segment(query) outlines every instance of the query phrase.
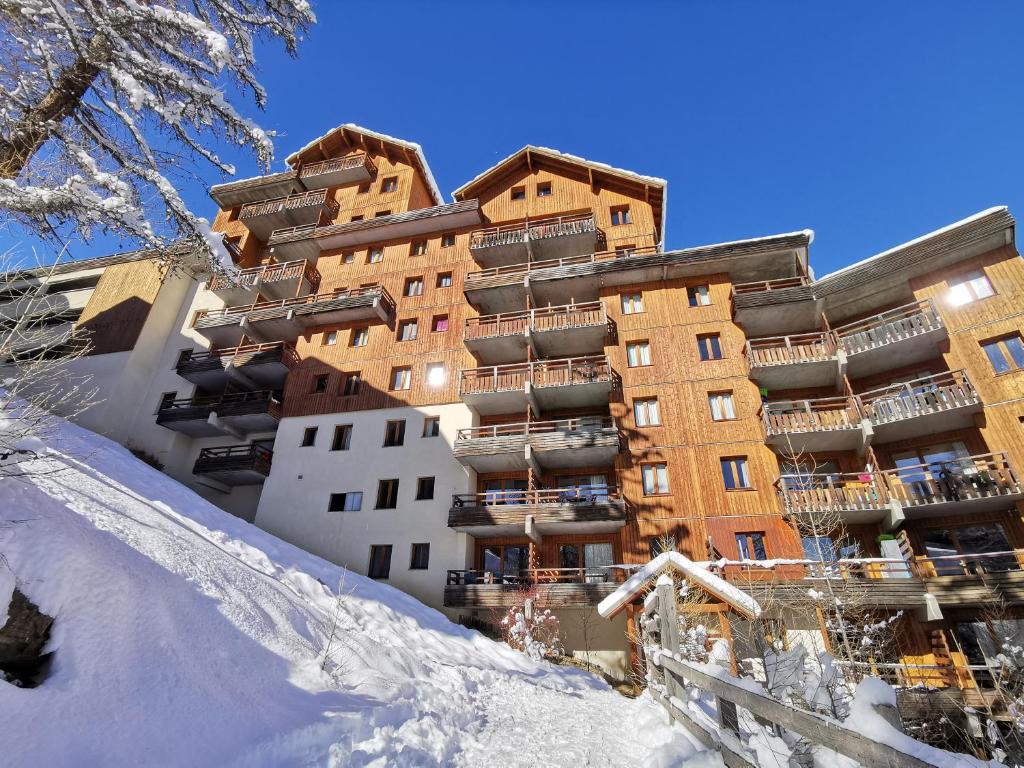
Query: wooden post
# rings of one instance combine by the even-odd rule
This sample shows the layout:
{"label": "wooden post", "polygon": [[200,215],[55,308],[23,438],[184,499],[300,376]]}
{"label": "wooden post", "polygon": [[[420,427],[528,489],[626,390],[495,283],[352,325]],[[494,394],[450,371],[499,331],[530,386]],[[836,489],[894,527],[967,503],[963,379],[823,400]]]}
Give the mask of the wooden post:
{"label": "wooden post", "polygon": [[[671,578],[665,574],[658,578],[655,590],[657,595],[658,603],[658,613],[660,625],[660,642],[662,649],[672,654],[679,654],[679,642],[678,627],[675,597],[675,588]],[[680,699],[684,698],[683,687],[667,669],[663,675],[668,697],[675,696]]]}

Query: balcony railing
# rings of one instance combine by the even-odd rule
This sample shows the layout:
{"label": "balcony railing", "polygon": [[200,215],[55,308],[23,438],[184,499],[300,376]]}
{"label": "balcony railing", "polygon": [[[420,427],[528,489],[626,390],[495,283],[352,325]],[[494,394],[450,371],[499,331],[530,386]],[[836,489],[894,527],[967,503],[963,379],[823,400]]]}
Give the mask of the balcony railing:
{"label": "balcony railing", "polygon": [[605,355],[556,360],[550,360],[466,369],[461,372],[460,394],[482,394],[523,389],[527,382],[538,388],[576,385],[612,381],[613,376],[610,364]]}
{"label": "balcony railing", "polygon": [[873,316],[832,329],[841,347],[851,355],[942,328],[944,323],[931,300],[925,300],[904,305]]}
{"label": "balcony railing", "polygon": [[574,256],[543,260],[536,260],[500,266],[468,273],[465,282],[466,288],[472,288],[476,284],[490,283],[504,277],[515,278],[541,270],[628,259],[639,256],[655,254],[661,252],[657,246],[646,246],[622,250],[609,250]]}
{"label": "balcony railing", "polygon": [[804,286],[810,284],[810,279],[805,276],[798,276],[798,277],[740,283],[734,284],[732,290],[734,295],[775,291]]}
{"label": "balcony railing", "polygon": [[304,180],[345,171],[361,169],[365,168],[371,177],[376,174],[376,166],[366,154],[358,154],[346,157],[330,159],[308,165],[302,166],[299,174],[300,178]]}
{"label": "balcony railing", "polygon": [[246,205],[241,208],[238,219],[243,221],[261,216],[273,214],[310,207],[323,207],[327,212],[330,218],[334,218],[338,212],[338,204],[334,199],[327,196],[327,190],[323,189],[252,203]]}
{"label": "balcony railing", "polygon": [[575,487],[540,489],[531,490],[525,489],[512,489],[453,495],[453,508],[484,506],[527,506],[573,504],[588,504],[622,500],[621,490],[612,485],[587,485]]}
{"label": "balcony railing", "polygon": [[471,232],[469,246],[471,250],[500,246],[511,245],[561,236],[598,232],[593,212],[580,214],[492,227]]}
{"label": "balcony railing", "polygon": [[856,429],[859,428],[862,417],[856,397],[833,397],[831,398],[768,402],[762,406],[762,418],[769,438],[788,434]]}
{"label": "balcony railing", "polygon": [[833,336],[826,332],[811,333],[748,339],[746,346],[747,359],[750,368],[786,365],[797,363],[818,362],[834,359],[836,355],[836,343]]}
{"label": "balcony railing", "polygon": [[893,498],[906,508],[952,505],[984,499],[1019,496],[1024,492],[1017,475],[1006,453],[999,452],[900,467],[882,471]]}
{"label": "balcony railing", "polygon": [[255,484],[261,482],[270,472],[273,453],[271,449],[255,444],[232,446],[201,449],[193,468],[193,474],[208,475],[227,481],[228,485]]}
{"label": "balcony railing", "polygon": [[316,294],[275,301],[269,301],[212,310],[204,310],[197,312],[195,324],[197,328],[203,318],[238,317],[265,310],[282,309],[296,309],[327,302],[331,302],[348,298],[379,298],[382,305],[390,315],[394,310],[395,304],[389,293],[381,286],[366,287],[335,291],[331,293]]}
{"label": "balcony railing", "polygon": [[265,265],[240,271],[234,275],[215,274],[211,279],[209,285],[209,290],[215,292],[240,287],[251,287],[261,283],[269,283],[299,279],[303,279],[308,283],[310,291],[316,291],[320,283],[320,274],[314,266],[304,259],[277,264]]}
{"label": "balcony railing", "polygon": [[613,419],[609,417],[586,416],[577,418],[484,426],[459,429],[456,434],[456,442],[485,439],[578,432],[590,432],[605,429],[614,429],[615,425]]}
{"label": "balcony railing", "polygon": [[466,318],[463,335],[467,340],[522,334],[526,328],[540,332],[552,330],[567,330],[575,328],[607,325],[607,317],[603,303],[598,301],[585,303],[535,309],[521,312],[497,314]]}
{"label": "balcony railing", "polygon": [[590,568],[549,568],[523,569],[507,573],[499,571],[477,570],[448,570],[446,584],[450,586],[473,585],[488,585],[527,586],[551,584],[593,584],[616,583],[622,580],[622,569],[610,567],[592,567]]}
{"label": "balcony railing", "polygon": [[858,396],[864,414],[874,424],[881,424],[979,404],[981,399],[963,369],[941,373],[865,392]]}
{"label": "balcony railing", "polygon": [[211,409],[217,411],[225,411],[246,410],[252,407],[259,409],[264,408],[271,413],[279,413],[280,403],[277,393],[269,390],[242,392],[208,395],[198,395],[188,398],[169,398],[161,402],[159,410],[160,415],[178,413],[196,409]]}
{"label": "balcony railing", "polygon": [[299,362],[299,357],[293,345],[283,342],[272,342],[263,344],[252,344],[213,350],[196,351],[192,350],[185,350],[180,354],[176,367],[180,370],[190,367],[201,366],[207,363],[218,362],[225,365],[229,362],[237,368],[252,361],[257,362],[262,358],[272,358],[290,368]]}
{"label": "balcony railing", "polygon": [[888,500],[888,490],[883,478],[872,472],[856,473],[813,473],[784,475],[776,481],[776,487],[785,510],[798,516],[824,512],[841,513],[885,510]]}

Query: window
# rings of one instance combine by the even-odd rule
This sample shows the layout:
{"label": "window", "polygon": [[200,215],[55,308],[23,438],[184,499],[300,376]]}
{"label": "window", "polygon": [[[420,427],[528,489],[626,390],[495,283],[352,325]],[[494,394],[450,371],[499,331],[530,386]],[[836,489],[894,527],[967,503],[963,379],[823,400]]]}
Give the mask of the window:
{"label": "window", "polygon": [[362,347],[367,345],[368,339],[368,327],[352,328],[350,339],[350,347]]}
{"label": "window", "polygon": [[451,272],[447,272],[443,273],[439,273],[437,277],[436,286],[439,288],[446,288],[451,287],[453,283],[452,274]]}
{"label": "window", "polygon": [[641,468],[642,472],[643,487],[644,495],[653,495],[668,494],[669,488],[667,469],[667,464],[663,463],[655,463],[653,464],[643,464]]}
{"label": "window", "polygon": [[767,558],[764,542],[764,532],[747,532],[735,534],[740,560],[766,560]]}
{"label": "window", "polygon": [[390,176],[382,179],[380,189],[381,193],[386,193],[395,192],[398,187],[398,181],[396,176]]}
{"label": "window", "polygon": [[406,297],[412,297],[421,296],[423,292],[423,277],[414,277],[406,279],[403,294]]}
{"label": "window", "polygon": [[177,394],[176,390],[171,392],[166,392],[161,394],[158,406],[157,412],[166,408],[169,408],[177,398]]}
{"label": "window", "polygon": [[726,490],[748,489],[751,488],[746,457],[724,457],[720,459],[723,478]]}
{"label": "window", "polygon": [[413,543],[411,550],[410,570],[424,570],[428,568],[430,543]]}
{"label": "window", "polygon": [[345,252],[342,256],[342,260],[344,264],[350,264],[354,263],[354,252]]}
{"label": "window", "polygon": [[411,368],[407,367],[397,367],[392,369],[390,381],[391,383],[391,390],[409,390],[411,385]]}
{"label": "window", "polygon": [[383,261],[383,249],[378,247],[376,248],[372,248],[368,250],[367,263],[379,263]]}
{"label": "window", "polygon": [[1024,369],[1024,341],[1019,333],[997,339],[981,342],[982,347],[986,354],[993,369],[996,374],[1004,373],[1014,370]]}
{"label": "window", "polygon": [[449,330],[449,317],[447,314],[433,316],[431,323],[431,329],[433,333],[445,332]]}
{"label": "window", "polygon": [[456,237],[454,233],[447,233],[442,235],[441,242],[441,248],[453,247],[455,244]]}
{"label": "window", "polygon": [[551,182],[539,182],[536,187],[536,191],[537,197],[544,197],[552,195],[552,186]]}
{"label": "window", "polygon": [[614,226],[622,225],[631,223],[630,209],[628,205],[616,206],[610,209],[611,223]]}
{"label": "window", "polygon": [[700,358],[703,361],[723,359],[720,337],[720,334],[703,334],[697,336],[697,342]]}
{"label": "window", "polygon": [[426,380],[428,385],[434,387],[442,386],[445,382],[446,376],[443,362],[435,362],[426,364]]}
{"label": "window", "polygon": [[346,396],[353,396],[358,394],[360,390],[361,376],[360,372],[348,372],[343,375],[341,395]]}
{"label": "window", "polygon": [[370,550],[370,556],[367,574],[369,578],[385,580],[389,578],[392,549],[392,545],[371,545]]}
{"label": "window", "polygon": [[318,430],[318,427],[306,427],[304,430],[301,442],[299,447],[309,447],[314,446]]}
{"label": "window", "polygon": [[994,295],[994,291],[986,274],[980,270],[973,270],[961,277],[949,281],[950,289],[950,301],[953,306],[961,306]]}
{"label": "window", "polygon": [[397,502],[399,479],[385,479],[379,480],[376,507],[378,509],[393,509],[397,507]]}
{"label": "window", "polygon": [[367,181],[360,184],[357,189],[357,194],[365,194],[369,192],[370,188],[370,182]]}
{"label": "window", "polygon": [[425,241],[417,241],[412,243],[410,250],[410,256],[418,256],[425,255],[427,252],[428,243]]}
{"label": "window", "polygon": [[440,417],[425,417],[422,437],[436,437],[440,435]]}
{"label": "window", "polygon": [[713,421],[719,421],[732,420],[736,418],[732,392],[717,392],[709,393],[708,398]]}
{"label": "window", "polygon": [[362,492],[345,492],[343,493],[334,493],[330,494],[328,512],[356,511],[360,511],[362,502]]}
{"label": "window", "polygon": [[642,293],[635,293],[633,294],[622,294],[621,299],[622,313],[628,315],[642,313],[644,312]]}
{"label": "window", "polygon": [[384,441],[384,447],[392,447],[404,445],[405,426],[405,420],[392,420],[386,422]]}
{"label": "window", "polygon": [[397,337],[399,341],[409,341],[417,339],[418,325],[417,320],[412,319],[399,322]]}
{"label": "window", "polygon": [[351,445],[352,425],[337,425],[334,430],[330,451],[349,450]]}
{"label": "window", "polygon": [[514,201],[518,201],[525,200],[526,196],[526,190],[524,186],[517,187],[513,187],[510,192],[510,198]]}
{"label": "window", "polygon": [[364,216],[360,214],[361,215],[353,215],[350,220],[352,222],[356,222],[364,220]]}
{"label": "window", "polygon": [[386,216],[391,215],[392,212],[389,208],[384,210],[378,211],[373,215],[376,217],[382,217]]}
{"label": "window", "polygon": [[635,423],[637,427],[661,425],[658,400],[655,396],[650,398],[634,399],[633,406]]}
{"label": "window", "polygon": [[687,286],[687,295],[689,307],[707,306],[711,304],[708,285]]}
{"label": "window", "polygon": [[651,365],[650,345],[648,341],[639,341],[635,342],[631,342],[626,345],[628,367],[641,367]]}
{"label": "window", "polygon": [[336,344],[337,340],[337,331],[333,331],[329,332],[325,332],[323,335],[323,345],[332,346]]}
{"label": "window", "polygon": [[430,500],[434,498],[434,489],[435,477],[419,477],[417,483],[416,500]]}
{"label": "window", "polygon": [[312,393],[322,393],[327,391],[329,380],[329,374],[319,374],[314,377],[312,389]]}

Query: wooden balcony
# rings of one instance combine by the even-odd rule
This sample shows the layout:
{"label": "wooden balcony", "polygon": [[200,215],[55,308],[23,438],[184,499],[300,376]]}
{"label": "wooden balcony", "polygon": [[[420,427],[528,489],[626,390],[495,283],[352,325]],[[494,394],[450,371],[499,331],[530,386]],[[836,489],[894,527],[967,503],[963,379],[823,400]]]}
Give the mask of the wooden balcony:
{"label": "wooden balcony", "polygon": [[967,428],[975,425],[975,416],[982,411],[981,399],[964,370],[945,372],[865,392],[858,396],[864,415],[872,425],[874,443],[897,441],[929,434]]}
{"label": "wooden balcony", "polygon": [[456,459],[479,472],[494,472],[524,470],[532,467],[536,470],[557,468],[601,466],[611,464],[619,451],[619,435],[612,418],[598,416],[559,420],[497,425],[462,429],[457,432],[453,451]]}
{"label": "wooden balcony", "polygon": [[302,166],[299,171],[299,177],[306,188],[311,190],[348,185],[365,181],[376,176],[377,169],[370,157],[364,154],[358,154],[345,157],[328,159],[320,162]]}
{"label": "wooden balcony", "polygon": [[614,375],[607,357],[603,355],[483,367],[462,370],[460,380],[460,393],[465,403],[483,415],[523,412],[529,403],[536,411],[606,406],[614,386]]}
{"label": "wooden balcony", "polygon": [[252,304],[198,312],[193,325],[197,332],[218,346],[237,346],[244,336],[266,343],[279,340],[294,341],[309,327],[355,321],[390,322],[395,312],[394,300],[383,287],[373,286]]}
{"label": "wooden balcony", "polygon": [[468,533],[476,537],[523,535],[527,529],[527,518],[531,518],[532,529],[539,535],[601,533],[619,531],[626,523],[624,500],[617,488],[606,486],[583,486],[578,487],[530,490],[514,490],[455,495],[449,513],[448,526],[456,531]]}
{"label": "wooden balcony", "polygon": [[520,361],[526,358],[526,347],[531,346],[536,357],[568,357],[602,352],[608,327],[607,316],[603,302],[590,302],[523,311],[466,318],[464,329],[464,340],[466,347],[484,362],[496,364]]}
{"label": "wooden balcony", "polygon": [[812,473],[784,475],[777,480],[775,486],[783,507],[788,514],[822,521],[839,518],[846,524],[879,523],[889,518],[891,509],[888,490],[884,478],[872,472],[845,474],[818,474]]}
{"label": "wooden balcony", "polygon": [[258,295],[270,300],[281,300],[314,292],[319,288],[320,275],[315,266],[303,259],[289,262],[261,266],[241,271],[233,275],[215,274],[208,283],[208,289],[230,306],[255,302]]}
{"label": "wooden balcony", "polygon": [[733,317],[735,322],[742,325],[747,336],[764,336],[777,334],[796,333],[818,325],[821,305],[814,299],[810,277],[800,276],[736,283],[732,290]]}
{"label": "wooden balcony", "polygon": [[903,366],[940,356],[938,344],[949,337],[946,328],[932,300],[911,303],[834,329],[840,348],[847,354],[847,375],[851,378],[858,378],[899,366]]}
{"label": "wooden balcony", "polygon": [[829,398],[769,402],[762,405],[761,414],[766,433],[767,442],[781,451],[794,454],[821,451],[863,450],[866,444],[867,435],[862,423],[863,417],[857,399],[852,397],[833,397]]}
{"label": "wooden balcony", "polygon": [[264,390],[179,399],[166,399],[159,408],[156,420],[157,424],[192,437],[210,437],[230,435],[243,439],[249,434],[276,430],[280,415],[280,399],[276,392]]}
{"label": "wooden balcony", "polygon": [[332,219],[338,214],[338,206],[335,200],[329,197],[326,189],[319,189],[244,205],[239,212],[239,219],[260,241],[266,241],[273,231],[281,228],[318,224],[322,215],[328,220]]}
{"label": "wooden balcony", "polygon": [[471,254],[483,267],[494,267],[539,259],[552,259],[596,252],[603,243],[603,233],[597,228],[594,214],[590,212],[533,221],[521,222],[478,230],[471,233],[469,246]]}
{"label": "wooden balcony", "polygon": [[1024,491],[1016,471],[1005,453],[992,453],[927,464],[922,464],[885,470],[881,473],[885,479],[891,498],[897,502],[908,519],[965,514],[1010,508],[1024,497]]}
{"label": "wooden balcony", "polygon": [[217,350],[199,351],[183,351],[175,368],[179,376],[207,390],[222,390],[232,382],[253,389],[282,389],[288,373],[299,359],[293,346],[284,342],[274,342],[266,344],[254,344]]}
{"label": "wooden balcony", "polygon": [[746,355],[750,377],[767,389],[790,389],[831,385],[837,383],[841,377],[837,354],[837,347],[834,337],[828,332],[813,333],[767,337],[749,339],[746,344]]}
{"label": "wooden balcony", "polygon": [[231,487],[263,484],[270,472],[273,452],[269,449],[255,444],[202,449],[193,467],[193,474],[205,477]]}
{"label": "wooden balcony", "polygon": [[525,569],[512,574],[479,570],[448,570],[444,595],[444,607],[482,608],[502,608],[521,604],[523,591],[535,591],[541,595],[541,604],[547,607],[593,607],[618,587],[622,577],[619,569],[605,568],[568,569],[560,568]]}
{"label": "wooden balcony", "polygon": [[289,169],[275,174],[245,179],[212,186],[210,190],[211,197],[223,208],[228,209],[236,206],[278,198],[302,192],[304,187],[299,181],[297,171]]}

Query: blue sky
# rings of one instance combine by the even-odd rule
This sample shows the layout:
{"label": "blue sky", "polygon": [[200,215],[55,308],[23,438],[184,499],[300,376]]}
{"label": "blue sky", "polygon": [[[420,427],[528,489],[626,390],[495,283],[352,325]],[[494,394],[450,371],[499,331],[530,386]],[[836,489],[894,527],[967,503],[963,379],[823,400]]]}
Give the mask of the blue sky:
{"label": "blue sky", "polygon": [[[1018,37],[1024,22],[1024,3],[616,2],[321,2],[314,2],[320,20],[292,61],[275,45],[262,49],[262,79],[269,92],[269,106],[258,122],[278,132],[276,169],[288,153],[338,123],[349,122],[421,143],[444,195],[527,142],[547,146],[669,180],[667,246],[679,247],[809,228],[817,232],[811,258],[818,275],[993,205],[1004,204],[1024,216],[1021,77]],[[214,210],[201,183],[183,189],[193,209],[209,217]],[[74,257],[97,255],[119,247],[106,239],[72,247]],[[254,161],[238,158],[239,176],[256,174]],[[205,170],[206,183],[220,182],[219,174]],[[0,234],[0,248],[14,241]]]}

